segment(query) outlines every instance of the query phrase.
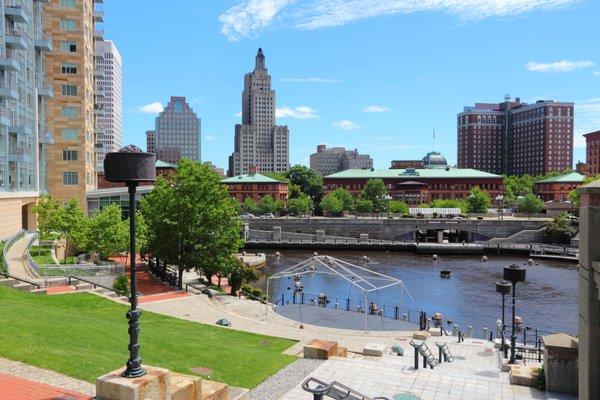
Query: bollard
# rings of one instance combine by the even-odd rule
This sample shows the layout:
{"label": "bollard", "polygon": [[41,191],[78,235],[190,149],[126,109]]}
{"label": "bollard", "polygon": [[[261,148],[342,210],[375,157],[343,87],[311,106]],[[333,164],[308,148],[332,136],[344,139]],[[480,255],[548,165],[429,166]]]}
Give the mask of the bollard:
{"label": "bollard", "polygon": [[405,312],[402,317],[402,320],[406,322],[408,320],[408,316]]}
{"label": "bollard", "polygon": [[284,294],[282,294],[281,297],[282,303],[282,307],[284,304]]}
{"label": "bollard", "polygon": [[454,324],[452,330],[452,334],[453,336],[457,336],[458,332],[458,325]]}
{"label": "bollard", "polygon": [[489,341],[492,342],[493,342],[493,333],[491,330],[489,333]]}
{"label": "bollard", "polygon": [[488,330],[487,325],[484,325],[483,328],[483,337],[485,341],[485,337],[486,339],[488,335]]}
{"label": "bollard", "polygon": [[414,367],[417,371],[419,368],[419,358],[418,360],[419,355],[418,350],[415,346],[414,351]]}
{"label": "bollard", "polygon": [[438,358],[440,365],[442,362],[442,351],[441,347],[438,347],[438,351],[439,353]]}
{"label": "bollard", "polygon": [[467,329],[467,336],[471,338],[473,338],[473,326],[468,326]]}

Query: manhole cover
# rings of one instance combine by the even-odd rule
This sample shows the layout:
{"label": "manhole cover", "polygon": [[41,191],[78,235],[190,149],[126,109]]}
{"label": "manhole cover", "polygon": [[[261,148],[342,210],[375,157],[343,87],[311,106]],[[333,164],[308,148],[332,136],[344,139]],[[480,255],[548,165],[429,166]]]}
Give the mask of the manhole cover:
{"label": "manhole cover", "polygon": [[407,393],[400,393],[402,394],[398,394],[394,395],[393,400],[419,400],[421,399],[417,396],[413,394]]}
{"label": "manhole cover", "polygon": [[212,375],[213,371],[211,369],[203,367],[193,367],[195,368],[190,368],[191,371],[196,374],[203,376],[208,376]]}

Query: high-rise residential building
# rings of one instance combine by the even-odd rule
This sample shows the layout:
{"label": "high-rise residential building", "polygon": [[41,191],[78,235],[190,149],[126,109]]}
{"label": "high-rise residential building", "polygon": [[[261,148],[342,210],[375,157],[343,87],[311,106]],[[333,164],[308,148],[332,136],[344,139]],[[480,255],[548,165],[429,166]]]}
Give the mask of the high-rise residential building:
{"label": "high-rise residential building", "polygon": [[106,153],[118,151],[122,146],[122,89],[121,56],[115,44],[111,41],[95,41],[94,64],[96,104],[105,114],[96,116],[95,124],[96,138],[96,171],[103,171],[103,164]]}
{"label": "high-rise residential building", "polygon": [[477,103],[473,106],[467,106],[457,117],[458,167],[463,168],[473,168],[499,174],[518,175],[542,175],[552,171],[561,171],[572,168],[573,154],[573,103],[548,100],[540,100],[533,104],[521,103],[518,97],[513,101],[507,96],[504,102],[496,104],[484,103]]}
{"label": "high-rise residential building", "polygon": [[154,130],[150,130],[146,131],[146,152],[156,154],[156,139],[155,135],[156,135]]}
{"label": "high-rise residential building", "polygon": [[156,154],[157,159],[170,163],[176,163],[183,158],[197,161],[201,161],[201,120],[186,101],[186,97],[172,96],[167,105],[155,120],[155,130],[146,132],[147,138],[147,151]]}
{"label": "high-rise residential building", "polygon": [[316,153],[310,154],[310,168],[314,170],[322,176],[326,176],[331,174],[349,169],[369,169],[373,167],[373,160],[369,155],[359,154],[358,150],[347,150],[343,147],[336,147],[328,148],[324,145],[318,145]]}
{"label": "high-rise residential building", "polygon": [[596,175],[600,174],[600,129],[599,131],[591,132],[584,135],[586,139],[586,164],[585,171],[586,175]]}
{"label": "high-rise residential building", "polygon": [[33,229],[37,224],[32,210],[40,194],[46,191],[47,146],[53,141],[52,131],[46,126],[48,105],[48,99],[52,97],[53,92],[45,73],[49,68],[45,60],[47,54],[53,50],[51,40],[44,30],[45,15],[43,2],[28,0],[0,1],[0,17],[3,23],[0,32],[0,215],[0,240],[5,239],[22,229]]}
{"label": "high-rise residential building", "polygon": [[47,59],[48,75],[54,86],[54,97],[50,102],[48,110],[48,127],[55,135],[54,143],[48,147],[48,191],[54,197],[64,201],[75,198],[84,209],[86,206],[86,191],[95,189],[97,184],[95,156],[96,147],[95,120],[105,115],[102,107],[96,100],[94,78],[94,41],[103,39],[103,31],[94,25],[103,21],[102,11],[95,8],[95,4],[102,0],[52,0],[45,6],[46,16],[46,31],[52,36],[54,51]]}
{"label": "high-rise residential building", "polygon": [[265,64],[265,57],[260,47],[255,59],[255,69],[244,76],[244,89],[242,93],[242,124],[235,125],[234,151],[229,158],[229,165],[228,176],[234,176],[248,173],[251,166],[255,166],[259,172],[286,172],[289,168],[289,132],[287,126],[276,126],[276,96],[275,91],[271,89],[271,78]]}

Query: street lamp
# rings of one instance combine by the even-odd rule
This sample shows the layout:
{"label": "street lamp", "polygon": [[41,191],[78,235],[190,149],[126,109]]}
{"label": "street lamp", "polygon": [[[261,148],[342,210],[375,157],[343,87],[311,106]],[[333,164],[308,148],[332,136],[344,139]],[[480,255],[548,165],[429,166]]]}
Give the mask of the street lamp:
{"label": "street lamp", "polygon": [[388,194],[388,195],[385,196],[385,198],[387,202],[387,208],[388,220],[390,217],[390,201],[392,200],[392,196]]}
{"label": "street lamp", "polygon": [[504,280],[496,282],[496,292],[502,294],[502,307],[501,330],[501,341],[502,339],[500,350],[506,358],[506,351],[507,349],[505,345],[504,337],[504,333],[506,328],[505,319],[505,296],[510,293],[512,285],[510,282]]}
{"label": "street lamp", "polygon": [[145,153],[135,145],[128,145],[116,152],[107,153],[104,161],[105,179],[110,182],[125,182],[129,193],[130,245],[131,285],[130,302],[131,308],[126,314],[129,324],[129,358],[126,364],[126,369],[121,376],[128,378],[136,378],[146,375],[146,371],[142,366],[142,360],[139,354],[139,336],[140,328],[139,319],[142,313],[137,307],[137,285],[136,262],[136,188],[140,182],[152,182],[156,180],[155,154]]}
{"label": "street lamp", "polygon": [[504,196],[502,195],[497,195],[495,199],[498,203],[498,211],[497,209],[498,216],[498,220],[502,220],[503,214],[503,204]]}
{"label": "street lamp", "polygon": [[516,282],[524,282],[526,278],[526,269],[523,268],[515,264],[508,267],[504,267],[503,274],[503,278],[508,281],[512,282],[512,320],[511,343],[511,353],[510,357],[509,364],[515,364],[515,357],[516,337],[515,333],[516,295]]}

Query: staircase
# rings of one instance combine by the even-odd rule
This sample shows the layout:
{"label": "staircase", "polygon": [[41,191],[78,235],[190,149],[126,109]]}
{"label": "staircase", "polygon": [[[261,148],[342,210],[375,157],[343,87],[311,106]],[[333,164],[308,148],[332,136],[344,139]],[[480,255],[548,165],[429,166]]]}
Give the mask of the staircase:
{"label": "staircase", "polygon": [[7,275],[7,277],[0,279],[0,286],[8,287],[23,291],[39,294],[46,294],[46,288],[41,288],[40,285],[13,277]]}

